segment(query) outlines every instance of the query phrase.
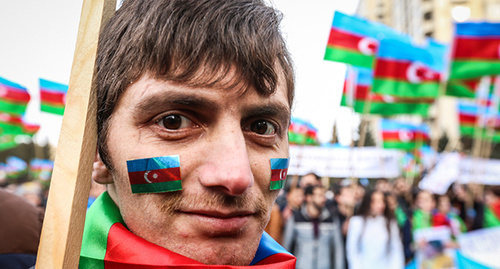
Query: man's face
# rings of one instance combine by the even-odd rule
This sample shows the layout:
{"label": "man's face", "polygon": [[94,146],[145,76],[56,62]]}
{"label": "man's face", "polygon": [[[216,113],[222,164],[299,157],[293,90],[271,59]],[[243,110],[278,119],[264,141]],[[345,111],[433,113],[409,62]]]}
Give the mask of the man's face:
{"label": "man's face", "polygon": [[[285,84],[280,83],[277,92],[269,97],[262,97],[252,89],[243,94],[239,90],[225,90],[209,88],[191,88],[165,81],[155,80],[145,75],[129,87],[121,97],[111,118],[107,142],[109,153],[113,167],[114,184],[109,187],[109,193],[118,206],[128,228],[135,234],[149,241],[196,260],[209,264],[225,264],[248,265],[253,258],[263,230],[269,219],[270,210],[279,191],[269,191],[271,173],[270,158],[288,158],[288,143],[287,132],[290,113]],[[182,191],[159,194],[132,194],[125,161],[133,159],[156,157],[179,154],[182,183]]]}
{"label": "man's face", "polygon": [[315,206],[320,209],[324,207],[326,202],[325,189],[321,188],[315,188],[313,191],[312,195],[311,193],[311,203]]}

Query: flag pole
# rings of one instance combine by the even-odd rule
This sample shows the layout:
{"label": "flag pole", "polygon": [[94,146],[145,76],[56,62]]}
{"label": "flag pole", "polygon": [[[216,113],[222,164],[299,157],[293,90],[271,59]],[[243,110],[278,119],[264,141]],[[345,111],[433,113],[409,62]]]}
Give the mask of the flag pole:
{"label": "flag pole", "polygon": [[99,33],[105,23],[112,15],[116,8],[116,0],[83,0],[81,15],[71,73],[66,105],[55,160],[49,195],[45,215],[37,257],[36,268],[78,268],[82,237],[88,197],[90,188],[92,168],[96,150],[96,100],[92,82],[94,74],[97,45]]}

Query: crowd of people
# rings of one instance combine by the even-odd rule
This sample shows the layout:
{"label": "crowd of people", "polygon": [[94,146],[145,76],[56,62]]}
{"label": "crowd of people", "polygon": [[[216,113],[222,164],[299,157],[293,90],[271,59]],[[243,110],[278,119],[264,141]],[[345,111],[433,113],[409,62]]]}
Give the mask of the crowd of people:
{"label": "crowd of people", "polygon": [[[297,268],[348,268],[352,269],[363,268],[403,268],[415,259],[418,251],[437,246],[442,253],[443,248],[458,249],[457,237],[462,233],[483,228],[500,226],[500,186],[464,185],[456,183],[451,186],[446,194],[438,195],[411,185],[404,177],[392,180],[383,178],[366,181],[351,179],[334,180],[333,184],[327,187],[322,179],[315,174],[311,173],[300,177],[293,177],[289,185],[278,198],[266,231],[289,251],[297,256]],[[416,231],[433,227],[447,227],[451,233],[451,240],[444,245],[440,242],[436,242],[414,237]],[[452,267],[452,261],[442,262],[442,268]]]}

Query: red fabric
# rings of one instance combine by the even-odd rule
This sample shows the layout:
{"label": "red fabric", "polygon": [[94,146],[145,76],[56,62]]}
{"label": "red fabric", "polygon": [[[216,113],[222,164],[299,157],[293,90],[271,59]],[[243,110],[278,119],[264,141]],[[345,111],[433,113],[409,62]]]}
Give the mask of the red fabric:
{"label": "red fabric", "polygon": [[108,236],[107,247],[104,263],[106,269],[130,269],[134,268],[147,269],[170,268],[190,268],[211,268],[215,269],[228,268],[248,268],[291,269],[295,268],[296,258],[286,253],[278,253],[270,256],[262,260],[255,265],[249,266],[206,265],[149,242],[133,234],[129,231],[120,223],[115,223],[110,229]]}
{"label": "red fabric", "polygon": [[493,212],[500,221],[500,199],[498,200],[493,204],[491,208]]}
{"label": "red fabric", "polygon": [[[378,58],[375,64],[376,68],[374,68],[374,78],[390,78],[405,81],[409,81],[408,74],[408,70],[413,63],[409,61],[400,61]],[[430,69],[423,66],[419,66],[415,71],[415,76],[419,78],[421,82],[430,81],[440,81],[440,74]]]}
{"label": "red fabric", "polygon": [[328,45],[332,46],[336,46],[353,50],[358,51],[358,44],[362,39],[362,37],[345,32],[334,28],[332,28],[329,36]]}
{"label": "red fabric", "polygon": [[450,223],[446,215],[439,213],[437,213],[433,215],[432,220],[432,225],[433,227],[444,226],[450,226]]}
{"label": "red fabric", "polygon": [[455,38],[455,46],[453,54],[453,58],[458,59],[466,59],[489,60],[499,60],[499,56],[500,39],[496,38],[480,38],[476,39],[472,38]]}
{"label": "red fabric", "polygon": [[20,89],[15,88],[0,84],[0,98],[1,96],[4,100],[5,99],[26,103],[28,103],[30,99],[30,96],[28,92]]}
{"label": "red fabric", "polygon": [[[354,99],[356,100],[360,100],[364,101],[367,99],[369,91],[371,87],[371,86],[360,85],[356,85],[356,87],[354,91]],[[348,92],[347,87],[347,86],[344,82],[344,86],[343,91],[344,95],[347,95]]]}
{"label": "red fabric", "polygon": [[47,102],[57,104],[64,104],[65,94],[61,92],[56,92],[48,91],[41,89],[40,92],[40,98],[42,102]]}

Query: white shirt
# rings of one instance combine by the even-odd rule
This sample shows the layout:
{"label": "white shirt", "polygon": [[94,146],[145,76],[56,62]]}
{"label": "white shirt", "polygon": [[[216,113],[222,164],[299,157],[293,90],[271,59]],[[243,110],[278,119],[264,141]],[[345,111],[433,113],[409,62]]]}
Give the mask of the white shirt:
{"label": "white shirt", "polygon": [[[400,269],[404,268],[404,253],[398,227],[395,221],[391,221],[390,230],[391,236],[389,245],[387,244],[388,240],[388,234],[386,226],[386,219],[382,216],[368,217],[365,222],[361,216],[353,216],[349,221],[346,243],[346,253],[349,266],[350,269],[362,269],[371,268],[376,269],[381,268],[386,269]],[[388,253],[388,245],[390,249]],[[361,240],[359,239],[361,234]]]}

